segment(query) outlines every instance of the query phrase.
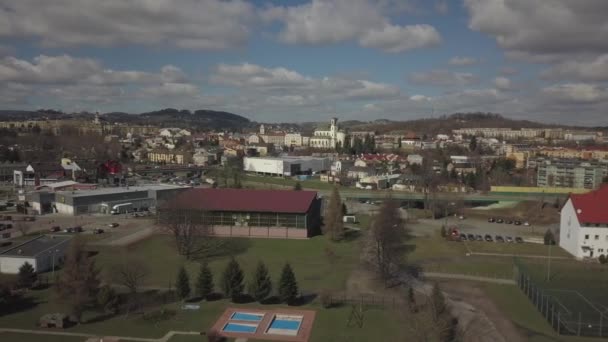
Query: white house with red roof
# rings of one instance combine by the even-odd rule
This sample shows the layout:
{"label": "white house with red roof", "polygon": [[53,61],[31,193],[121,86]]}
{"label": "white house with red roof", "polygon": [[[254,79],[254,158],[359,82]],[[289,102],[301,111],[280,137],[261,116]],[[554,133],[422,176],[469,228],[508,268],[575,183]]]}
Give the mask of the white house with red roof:
{"label": "white house with red roof", "polygon": [[584,194],[571,194],[561,210],[560,231],[560,246],[578,259],[589,258],[597,258],[601,255],[608,255],[608,185],[604,185],[600,189]]}

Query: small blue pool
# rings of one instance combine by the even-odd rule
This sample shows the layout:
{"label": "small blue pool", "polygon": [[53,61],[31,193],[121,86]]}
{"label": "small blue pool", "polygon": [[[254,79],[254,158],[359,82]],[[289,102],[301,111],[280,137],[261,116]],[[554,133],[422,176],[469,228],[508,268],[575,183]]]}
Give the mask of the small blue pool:
{"label": "small blue pool", "polygon": [[223,330],[224,332],[243,333],[255,333],[256,329],[257,329],[257,325],[246,324],[240,323],[233,323],[229,322],[224,326]]}
{"label": "small blue pool", "polygon": [[230,319],[232,320],[249,321],[259,322],[263,319],[264,315],[264,314],[251,313],[243,312],[234,312],[231,317]]}
{"label": "small blue pool", "polygon": [[292,330],[299,330],[300,325],[301,323],[300,321],[292,320],[287,320],[275,319],[270,325],[270,329]]}

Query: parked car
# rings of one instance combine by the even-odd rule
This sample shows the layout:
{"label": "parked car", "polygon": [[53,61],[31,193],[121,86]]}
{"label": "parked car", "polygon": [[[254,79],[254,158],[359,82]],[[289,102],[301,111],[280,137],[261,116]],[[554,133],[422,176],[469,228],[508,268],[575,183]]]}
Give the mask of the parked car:
{"label": "parked car", "polygon": [[50,232],[58,232],[62,229],[58,226],[54,226],[50,228]]}
{"label": "parked car", "polygon": [[493,239],[491,235],[487,234],[486,234],[484,238],[486,242],[493,242]]}
{"label": "parked car", "polygon": [[474,234],[467,234],[468,240],[471,241],[475,241],[476,239]]}
{"label": "parked car", "polygon": [[492,223],[496,222],[496,219],[492,217],[488,219],[489,224],[490,223]]}
{"label": "parked car", "polygon": [[478,241],[483,241],[483,236],[482,236],[478,234],[476,235],[475,236],[475,240]]}
{"label": "parked car", "polygon": [[509,220],[505,220],[505,224],[512,224],[515,222],[513,220],[507,219]]}
{"label": "parked car", "polygon": [[495,239],[497,243],[498,242],[504,243],[505,241],[503,237],[499,235],[496,235]]}
{"label": "parked car", "polygon": [[120,225],[117,223],[110,223],[108,226],[108,227],[113,228],[117,227]]}
{"label": "parked car", "polygon": [[459,218],[459,220],[463,220],[467,218],[463,215],[461,215],[457,218]]}
{"label": "parked car", "polygon": [[461,234],[460,236],[460,240],[463,241],[467,241],[468,239],[466,234]]}
{"label": "parked car", "polygon": [[65,233],[73,233],[74,231],[74,229],[70,227],[71,228],[67,228],[62,231]]}
{"label": "parked car", "polygon": [[77,233],[83,232],[83,228],[81,226],[77,226],[73,228],[73,231]]}
{"label": "parked car", "polygon": [[103,234],[104,232],[104,230],[100,228],[95,229],[93,230],[93,234]]}
{"label": "parked car", "polygon": [[522,224],[525,226],[530,226],[530,223],[527,221],[526,221]]}
{"label": "parked car", "polygon": [[515,219],[514,224],[520,226],[518,225],[522,225],[522,222],[518,220],[516,220]]}
{"label": "parked car", "polygon": [[522,243],[524,242],[522,238],[520,237],[516,237],[515,240],[516,243]]}
{"label": "parked car", "polygon": [[496,218],[496,223],[504,223],[504,220],[502,218],[498,218],[497,220]]}
{"label": "parked car", "polygon": [[513,238],[509,236],[506,237],[506,242],[509,243],[513,243]]}

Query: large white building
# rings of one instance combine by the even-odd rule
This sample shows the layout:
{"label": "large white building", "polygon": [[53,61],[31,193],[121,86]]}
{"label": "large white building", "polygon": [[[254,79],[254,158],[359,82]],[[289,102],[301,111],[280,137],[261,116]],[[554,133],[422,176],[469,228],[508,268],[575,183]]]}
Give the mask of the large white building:
{"label": "large white building", "polygon": [[338,122],[338,118],[332,118],[330,122],[329,130],[315,130],[312,137],[310,138],[309,143],[310,147],[316,148],[331,149],[335,149],[339,145],[343,146],[345,140],[346,134],[339,129]]}
{"label": "large white building", "polygon": [[61,235],[41,235],[32,239],[17,245],[12,248],[0,253],[0,273],[15,274],[19,273],[19,268],[26,262],[33,266],[34,270],[39,273],[53,268],[57,268],[63,261],[65,253],[71,239],[71,236]]}
{"label": "large white building", "polygon": [[244,167],[244,171],[261,174],[280,176],[292,176],[300,174],[311,174],[329,170],[331,166],[331,162],[329,158],[322,158],[305,156],[301,157],[293,156],[288,156],[284,157],[245,157],[243,161]]}
{"label": "large white building", "polygon": [[578,259],[589,258],[597,258],[601,255],[608,255],[608,186],[604,186],[599,189],[585,194],[571,194],[561,211],[560,230],[560,246]]}

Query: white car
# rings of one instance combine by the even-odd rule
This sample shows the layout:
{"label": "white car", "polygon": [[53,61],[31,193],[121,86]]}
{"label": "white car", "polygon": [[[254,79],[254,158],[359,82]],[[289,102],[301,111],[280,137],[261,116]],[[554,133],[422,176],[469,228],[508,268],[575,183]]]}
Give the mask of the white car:
{"label": "white car", "polygon": [[530,223],[527,221],[526,221],[522,224],[525,226],[530,226]]}

